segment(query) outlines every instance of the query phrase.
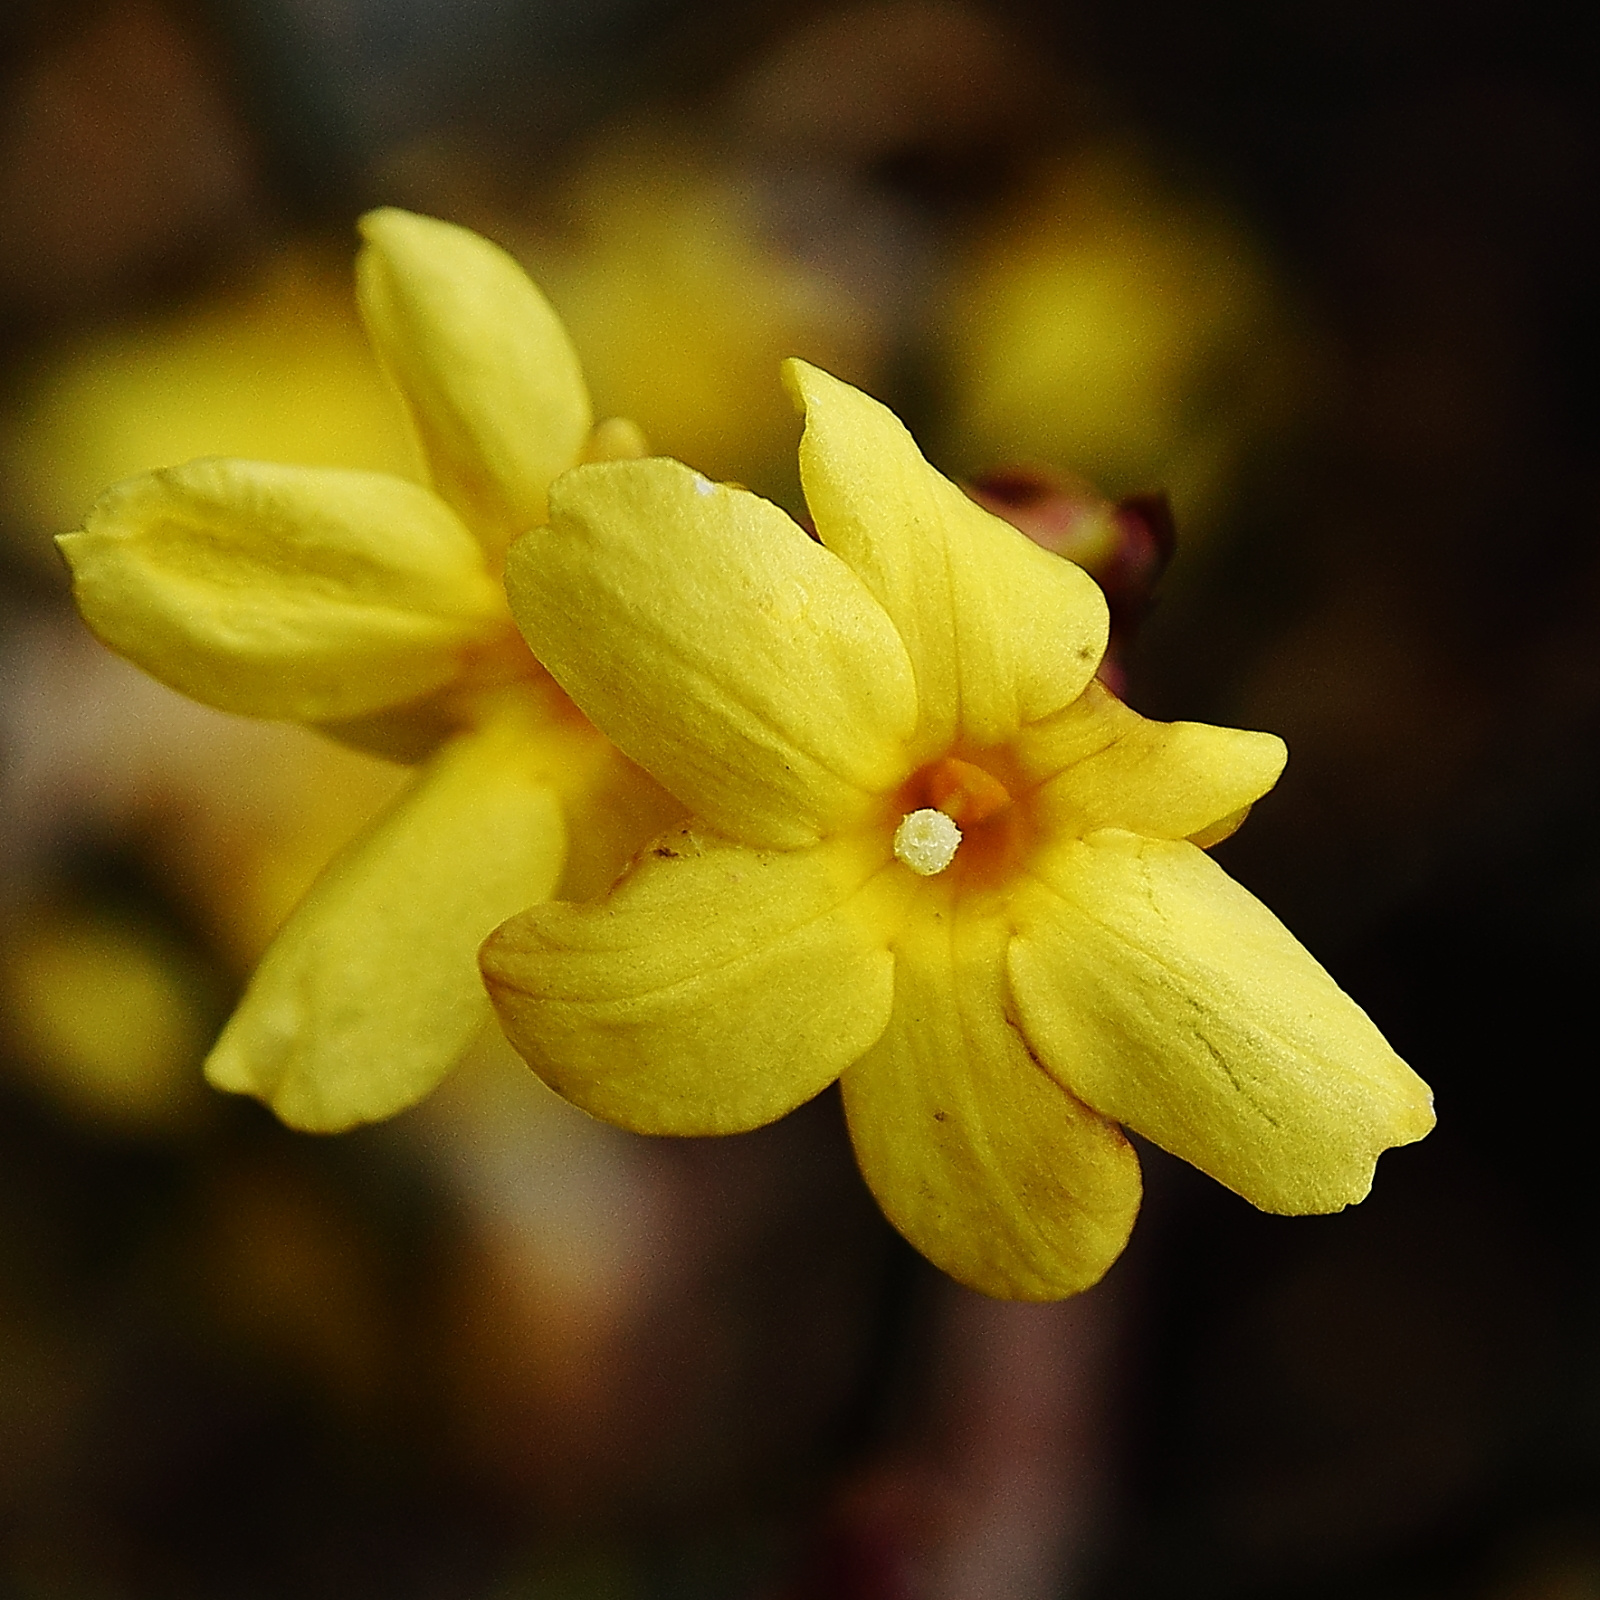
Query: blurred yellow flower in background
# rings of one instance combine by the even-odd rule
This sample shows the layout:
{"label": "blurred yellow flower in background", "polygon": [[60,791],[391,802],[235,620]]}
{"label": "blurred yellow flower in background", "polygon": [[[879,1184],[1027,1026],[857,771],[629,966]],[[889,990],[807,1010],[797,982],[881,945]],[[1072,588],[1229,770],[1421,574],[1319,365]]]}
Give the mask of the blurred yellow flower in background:
{"label": "blurred yellow flower in background", "polygon": [[[52,610],[36,612],[6,638],[10,682],[6,798],[19,823],[7,839],[20,885],[84,837],[142,863],[233,972],[247,973],[324,864],[404,783],[404,769],[290,725],[240,720],[179,697],[110,656]],[[225,454],[415,474],[419,457],[401,408],[364,335],[350,289],[349,262],[297,241],[176,304],[40,343],[0,404],[0,477],[8,507],[6,556],[53,587],[62,572],[46,533],[72,524],[106,484],[202,455]],[[207,1106],[195,1072],[216,1029],[216,997],[193,970],[201,954],[181,951],[129,905],[43,883],[27,891],[0,939],[0,1035],[34,1085],[71,1116],[121,1130],[189,1129]],[[100,997],[93,1003],[68,1003],[72,992]]]}
{"label": "blurred yellow flower in background", "polygon": [[775,364],[795,353],[866,382],[882,363],[884,333],[868,310],[836,280],[764,235],[758,198],[747,175],[714,158],[695,140],[666,122],[611,136],[589,155],[571,183],[572,236],[564,248],[534,242],[523,252],[583,354],[588,381],[601,407],[636,420],[655,449],[776,495],[794,491],[793,417],[770,380]]}
{"label": "blurred yellow flower in background", "polygon": [[388,383],[374,360],[351,301],[347,263],[334,264],[301,245],[280,249],[244,281],[174,310],[129,319],[44,348],[20,380],[0,437],[0,466],[17,515],[31,527],[58,528],[75,523],[88,503],[109,483],[208,454],[418,475],[417,451]]}
{"label": "blurred yellow flower in background", "polygon": [[120,1133],[152,1134],[191,1126],[202,1094],[192,1068],[208,1043],[202,1029],[206,1009],[185,952],[176,940],[103,909],[56,902],[9,921],[0,962],[0,1013],[7,1017],[7,1042],[16,1065],[77,1119]]}
{"label": "blurred yellow flower in background", "polygon": [[1225,835],[1279,776],[1284,748],[1272,735],[1140,719],[1094,680],[1107,639],[1107,607],[1092,579],[981,509],[929,466],[891,412],[859,392],[797,361],[788,377],[807,414],[800,469],[820,545],[770,503],[663,459],[580,467],[552,488],[552,521],[513,545],[506,575],[514,613],[536,652],[584,711],[686,806],[692,821],[659,837],[601,901],[533,906],[485,943],[483,969],[510,1039],[552,1086],[588,1111],[647,1133],[726,1134],[771,1122],[839,1078],[858,1162],[887,1215],[918,1248],[960,1281],[994,1295],[1047,1300],[1092,1285],[1122,1250],[1141,1198],[1138,1160],[1116,1124],[1127,1124],[1270,1211],[1333,1211],[1365,1195],[1380,1151],[1421,1137],[1433,1122],[1429,1091],[1285,928],[1196,848]]}
{"label": "blurred yellow flower in background", "polygon": [[1004,462],[1028,461],[1070,466],[1116,497],[1157,487],[1168,490],[1186,537],[1203,532],[1214,522],[1240,457],[1260,434],[1284,426],[1305,386],[1306,347],[1265,260],[1246,231],[1215,202],[1173,193],[1128,151],[1095,149],[1047,165],[964,246],[950,275],[934,337],[939,381],[948,406],[941,434],[958,469],[971,473]]}
{"label": "blurred yellow flower in background", "polygon": [[407,402],[434,488],[379,473],[210,459],[136,478],[107,491],[78,532],[61,537],[81,611],[102,640],[174,688],[225,711],[307,723],[360,746],[423,763],[415,783],[328,867],[273,943],[206,1065],[215,1086],[260,1095],[291,1125],[330,1130],[394,1113],[429,1092],[488,1018],[473,954],[484,933],[512,910],[559,887],[579,895],[599,889],[675,808],[578,714],[520,643],[498,577],[510,537],[543,518],[549,481],[583,454],[638,453],[637,431],[622,423],[592,428],[588,396],[566,333],[530,281],[503,251],[461,228],[392,210],[369,214],[357,273],[361,311],[374,345]]}

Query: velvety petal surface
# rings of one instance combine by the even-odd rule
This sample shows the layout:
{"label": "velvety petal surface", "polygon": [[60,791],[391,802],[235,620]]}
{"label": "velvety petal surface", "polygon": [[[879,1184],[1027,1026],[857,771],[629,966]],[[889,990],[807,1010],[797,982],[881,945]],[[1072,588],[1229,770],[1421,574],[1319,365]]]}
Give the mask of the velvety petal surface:
{"label": "velvety petal surface", "polygon": [[905,643],[914,671],[922,716],[916,744],[921,757],[945,753],[958,735],[974,745],[999,744],[1022,725],[1049,716],[1074,700],[1092,678],[1107,645],[1108,615],[1103,595],[1082,569],[1042,550],[1018,531],[979,507],[924,460],[904,426],[880,403],[803,362],[790,361],[784,370],[807,418],[800,453],[803,487],[821,540],[850,565],[886,610]]}
{"label": "velvety petal surface", "polygon": [[248,715],[320,722],[353,717],[416,698],[456,678],[466,655],[505,628],[504,600],[475,542],[443,501],[418,486],[385,475],[206,459],[125,482],[102,495],[81,530],[59,538],[84,619],[105,643],[169,685],[209,705]]}
{"label": "velvety petal surface", "polygon": [[484,974],[507,1036],[547,1083],[592,1114],[642,1133],[723,1134],[762,1126],[814,1096],[874,1042],[889,1018],[893,964],[872,901],[881,859],[849,843],[792,852],[758,851],[685,830],[661,836],[604,901],[536,906],[499,928],[481,952]]}
{"label": "velvety petal surface", "polygon": [[562,477],[551,493],[552,524],[519,538],[508,557],[506,583],[513,611],[535,653],[595,724],[715,831],[759,847],[798,848],[863,818],[909,770],[905,745],[917,718],[910,666],[893,626],[850,569],[804,534],[780,509],[744,490],[712,483],[677,462],[654,459],[583,466]]}
{"label": "velvety petal surface", "polygon": [[1241,813],[1275,784],[1288,755],[1282,740],[1274,735],[1189,722],[1161,723],[1139,716],[1096,681],[1071,705],[1052,718],[1025,730],[1016,745],[1019,766],[1030,779],[1050,772],[1035,798],[1035,814],[1048,834],[1081,836],[1111,826],[1155,838],[1187,839]]}
{"label": "velvety petal surface", "polygon": [[1366,1196],[1380,1152],[1421,1138],[1434,1123],[1429,1089],[1392,1051],[1372,1023],[1270,912],[1192,845],[1107,831],[1050,852],[1038,861],[1034,885],[1016,895],[1009,965],[1014,999],[1026,1038],[1053,1075],[1096,1110],[1134,1129],[1268,1211],[1298,1213],[1334,1211]]}
{"label": "velvety petal surface", "polygon": [[589,399],[575,352],[561,322],[538,289],[508,253],[468,229],[390,208],[368,213],[360,225],[366,243],[356,262],[360,309],[376,349],[408,402],[435,485],[497,557],[514,535],[545,519],[547,488],[554,477],[578,460],[592,423]]}
{"label": "velvety petal surface", "polygon": [[294,1128],[328,1132],[388,1116],[416,1102],[436,1085],[491,1014],[476,965],[477,947],[498,921],[552,891],[563,866],[564,827],[561,809],[548,780],[549,753],[526,716],[506,715],[442,748],[409,791],[331,864],[274,940],[206,1064],[207,1078],[218,1088],[257,1095]]}
{"label": "velvety petal surface", "polygon": [[916,1248],[950,1275],[987,1295],[1036,1300],[1062,1298],[1096,1282],[1120,1253],[1132,1227],[1142,1193],[1137,1158],[1118,1128],[1066,1092],[1032,1057],[1007,1012],[1004,962],[1009,929],[1001,918],[965,916],[931,886],[895,942],[894,1014],[881,1040],[840,1080],[851,1132],[863,1174],[888,1217]]}

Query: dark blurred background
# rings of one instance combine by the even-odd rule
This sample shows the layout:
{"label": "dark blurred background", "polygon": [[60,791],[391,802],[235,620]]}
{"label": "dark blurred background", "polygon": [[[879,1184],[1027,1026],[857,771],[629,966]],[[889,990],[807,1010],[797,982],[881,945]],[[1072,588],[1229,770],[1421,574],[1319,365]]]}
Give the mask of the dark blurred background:
{"label": "dark blurred background", "polygon": [[[684,1598],[1589,1600],[1600,1595],[1600,1304],[1587,1014],[1600,908],[1600,544],[1596,540],[1600,263],[1600,14],[1547,1],[1268,0],[728,5],[709,0],[9,0],[0,21],[0,1595],[39,1600],[317,1596],[609,1600]],[[831,1095],[764,1133],[713,1143],[632,1140],[568,1112],[490,1040],[428,1104],[382,1128],[312,1140],[202,1088],[198,1062],[273,928],[317,868],[401,780],[377,761],[186,705],[103,653],[79,627],[48,544],[115,478],[209,452],[408,470],[410,447],[355,325],[349,280],[355,216],[388,202],[476,225],[518,253],[570,323],[601,411],[635,415],[657,447],[797,505],[781,356],[807,355],[891,402],[952,474],[1027,464],[1079,473],[1113,496],[1168,489],[1179,551],[1127,660],[1130,700],[1145,713],[1271,728],[1290,742],[1288,774],[1220,857],[1324,959],[1438,1092],[1439,1131],[1382,1161],[1372,1199],[1336,1218],[1272,1219],[1154,1150],[1135,1243],[1101,1288],[1056,1308],[991,1305],[942,1282],[887,1231],[859,1184]]]}

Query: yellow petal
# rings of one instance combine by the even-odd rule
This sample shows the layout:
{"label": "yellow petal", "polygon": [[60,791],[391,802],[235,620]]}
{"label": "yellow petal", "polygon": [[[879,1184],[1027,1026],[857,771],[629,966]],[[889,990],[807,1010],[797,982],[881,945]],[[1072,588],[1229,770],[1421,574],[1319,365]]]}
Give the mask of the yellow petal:
{"label": "yellow petal", "polygon": [[223,710],[258,716],[315,721],[354,717],[415,698],[455,678],[467,653],[504,627],[504,602],[476,545],[446,505],[416,485],[384,475],[207,459],[132,480],[106,491],[79,531],[58,539],[73,574],[75,596],[88,624],[105,643],[172,687]]}
{"label": "yellow petal", "polygon": [[743,490],[714,484],[676,462],[657,459],[584,466],[563,477],[552,493],[552,524],[520,538],[509,555],[506,578],[512,608],[535,653],[595,724],[716,831],[750,845],[799,848],[865,815],[908,771],[905,743],[915,723],[914,693],[904,650],[883,611],[844,564],[811,540],[778,508]]}
{"label": "yellow petal", "polygon": [[928,893],[895,943],[894,1010],[887,1032],[840,1081],[852,1136],[863,1173],[892,1223],[930,1260],[959,1281],[990,1295],[1035,1300],[1061,1298],[1096,1283],[1122,1250],[1137,1212],[1141,1190],[1137,1158],[1119,1130],[1062,1089],[1029,1055],[1006,1011],[1005,953],[1009,930],[1002,921],[952,912],[951,896]]}
{"label": "yellow petal", "polygon": [[1030,778],[1050,772],[1036,799],[1036,814],[1050,834],[1080,837],[1108,826],[1156,838],[1179,839],[1202,835],[1223,819],[1237,818],[1275,783],[1287,758],[1284,743],[1274,735],[1186,722],[1162,723],[1141,718],[1096,681],[1072,706],[1023,732],[1016,745],[1019,762]]}
{"label": "yellow petal", "polygon": [[329,866],[273,942],[207,1062],[207,1077],[218,1088],[257,1095],[293,1127],[328,1132],[391,1115],[423,1098],[445,1074],[491,1014],[476,967],[477,946],[498,921],[551,891],[562,868],[565,836],[561,810],[547,779],[547,754],[535,719],[508,715],[443,747],[410,790]]}
{"label": "yellow petal", "polygon": [[1423,1137],[1434,1123],[1429,1089],[1392,1051],[1369,1019],[1267,910],[1193,845],[1107,831],[1056,850],[1038,864],[1038,881],[1013,902],[1017,931],[1009,954],[1012,988],[1024,1031],[1034,1051],[1057,1078],[1090,1105],[1196,1165],[1264,1210],[1287,1213],[1330,1212],[1365,1197],[1379,1153]]}
{"label": "yellow petal", "polygon": [[1105,649],[1109,617],[1101,591],[1080,568],[1042,550],[1016,530],[976,505],[925,461],[902,424],[880,403],[803,362],[790,361],[785,376],[805,409],[806,424],[799,457],[807,501],[823,543],[846,561],[887,610],[911,657],[920,703],[919,754],[945,752],[958,732],[975,745],[1001,744],[1022,725],[1049,716],[1074,700],[1093,676]]}
{"label": "yellow petal", "polygon": [[520,701],[537,708],[541,724],[538,736],[550,782],[570,822],[565,867],[551,897],[579,901],[593,899],[607,892],[643,849],[660,834],[685,822],[685,808],[595,729],[547,674],[539,672],[529,679],[467,699],[466,708],[476,721],[486,720],[503,704]]}
{"label": "yellow petal", "polygon": [[608,891],[643,848],[664,831],[685,821],[684,808],[648,775],[590,727],[572,730],[570,756],[553,776],[566,816],[581,820],[570,838],[566,867],[554,893],[565,900],[593,900]]}
{"label": "yellow petal", "polygon": [[565,1097],[598,1117],[647,1134],[723,1134],[762,1126],[814,1096],[874,1042],[889,1018],[893,965],[866,886],[882,859],[846,844],[794,852],[760,852],[686,830],[661,836],[607,898],[585,906],[557,903],[535,907],[499,929],[483,949],[483,971],[507,1036],[543,1079]]}
{"label": "yellow petal", "polygon": [[470,230],[388,207],[365,215],[360,226],[366,242],[357,262],[360,309],[378,354],[396,381],[412,413],[435,485],[497,557],[512,537],[545,518],[546,491],[553,478],[577,460],[590,430],[591,406],[571,340],[547,301],[509,254]]}

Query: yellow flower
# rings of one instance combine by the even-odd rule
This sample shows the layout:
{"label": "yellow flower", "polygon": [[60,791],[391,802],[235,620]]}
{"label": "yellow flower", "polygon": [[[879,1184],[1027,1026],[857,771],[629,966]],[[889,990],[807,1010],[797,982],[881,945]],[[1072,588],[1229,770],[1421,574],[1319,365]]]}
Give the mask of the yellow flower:
{"label": "yellow flower", "polygon": [[1211,529],[1236,485],[1241,464],[1304,406],[1311,353],[1265,257],[1245,229],[1215,202],[1170,190],[1130,151],[1090,146],[1068,161],[1046,160],[966,243],[952,272],[935,325],[936,362],[953,466],[974,471],[1001,461],[1068,462],[1116,497],[1158,485],[1169,491],[1188,541]]}
{"label": "yellow flower", "polygon": [[572,233],[566,248],[538,247],[535,270],[581,349],[592,391],[611,408],[636,420],[659,450],[783,499],[796,493],[792,413],[771,375],[780,358],[796,353],[860,379],[882,366],[884,333],[865,304],[813,264],[763,234],[760,204],[749,182],[669,119],[651,119],[595,143],[562,200]]}
{"label": "yellow flower", "polygon": [[603,901],[532,907],[485,943],[483,968],[510,1038],[550,1084],[588,1111],[648,1133],[724,1134],[772,1121],[838,1078],[860,1166],[890,1219],[934,1262],[965,1283],[998,1296],[1057,1298],[1095,1282],[1123,1247],[1140,1199],[1138,1160],[1116,1124],[1127,1124],[1270,1211],[1332,1211],[1365,1195],[1380,1151],[1421,1137],[1433,1123],[1429,1092],[1302,947],[1196,846],[1223,836],[1279,775],[1284,749],[1271,735],[1142,720],[1096,684],[1107,610],[1092,580],[976,506],[929,466],[887,409],[818,370],[791,362],[788,375],[806,411],[801,470],[819,544],[769,503],[662,459],[580,467],[553,487],[551,523],[513,545],[506,575],[514,613],[536,652],[581,707],[691,811],[692,822],[657,839]]}
{"label": "yellow flower", "polygon": [[553,892],[595,893],[678,808],[598,734],[527,653],[510,615],[499,575],[510,537],[544,518],[550,480],[576,461],[640,448],[627,424],[592,425],[577,359],[555,314],[509,256],[466,229],[388,209],[365,217],[357,270],[360,310],[378,354],[399,387],[422,446],[433,488],[377,473],[212,459],[135,478],[106,492],[78,531],[60,538],[83,615],[102,641],[177,690],[228,712],[308,723],[355,744],[422,763],[415,783],[328,867],[274,940],[205,1066],[216,1087],[258,1095],[294,1126],[327,1131],[389,1115],[427,1094],[490,1016],[474,959],[478,942],[505,915]]}

